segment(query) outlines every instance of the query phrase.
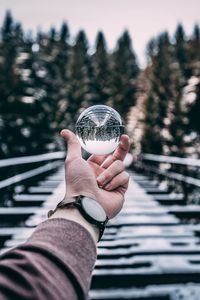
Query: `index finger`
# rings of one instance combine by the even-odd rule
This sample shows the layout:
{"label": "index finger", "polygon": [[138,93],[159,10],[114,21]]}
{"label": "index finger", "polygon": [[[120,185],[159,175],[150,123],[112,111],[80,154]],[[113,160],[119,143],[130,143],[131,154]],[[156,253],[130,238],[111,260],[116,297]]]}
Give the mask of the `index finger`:
{"label": "index finger", "polygon": [[101,167],[106,168],[108,168],[115,160],[119,160],[123,161],[130,148],[130,141],[128,135],[122,135],[120,141],[120,142],[117,148],[112,155],[111,155],[102,163]]}

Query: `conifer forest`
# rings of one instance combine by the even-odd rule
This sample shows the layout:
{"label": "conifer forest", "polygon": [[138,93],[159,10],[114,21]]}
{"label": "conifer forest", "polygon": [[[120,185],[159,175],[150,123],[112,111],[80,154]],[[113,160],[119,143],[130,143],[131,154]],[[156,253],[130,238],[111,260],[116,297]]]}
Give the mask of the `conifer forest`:
{"label": "conifer forest", "polygon": [[14,20],[11,12],[7,12],[3,22],[0,26],[0,159],[27,155],[40,154],[64,149],[65,145],[59,135],[59,131],[64,128],[74,129],[77,118],[84,108],[97,104],[109,105],[119,112],[123,119],[126,126],[126,130],[132,141],[132,153],[148,153],[199,158],[200,154],[200,38],[200,27],[194,24],[193,32],[187,36],[182,25],[178,24],[173,37],[165,31],[147,42],[146,52],[147,62],[146,66],[141,68],[134,50],[129,32],[125,31],[116,42],[116,46],[112,51],[107,48],[106,41],[106,33],[97,32],[95,47],[91,48],[87,40],[87,35],[83,30],[79,31],[76,37],[71,37],[67,23],[63,23],[59,31],[52,27],[48,32],[39,32],[34,36],[24,31],[22,25]]}

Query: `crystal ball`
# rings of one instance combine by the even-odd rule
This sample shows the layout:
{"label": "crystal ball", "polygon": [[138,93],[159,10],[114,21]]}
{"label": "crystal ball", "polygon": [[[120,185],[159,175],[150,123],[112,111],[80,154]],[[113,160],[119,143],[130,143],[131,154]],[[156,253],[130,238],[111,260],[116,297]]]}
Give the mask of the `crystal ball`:
{"label": "crystal ball", "polygon": [[76,134],[78,138],[83,149],[84,149],[91,154],[102,155],[112,153],[117,147],[119,143],[120,137],[123,132],[124,127],[122,124],[122,120],[119,113],[112,108],[105,105],[95,105],[88,108],[81,113],[76,123]]}

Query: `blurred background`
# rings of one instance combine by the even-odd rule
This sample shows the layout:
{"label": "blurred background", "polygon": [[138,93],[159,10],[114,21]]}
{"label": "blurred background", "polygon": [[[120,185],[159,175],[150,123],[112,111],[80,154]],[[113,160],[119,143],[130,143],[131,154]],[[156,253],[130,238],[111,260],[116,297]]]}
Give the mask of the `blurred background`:
{"label": "blurred background", "polygon": [[73,128],[78,115],[86,107],[96,104],[106,104],[112,106],[122,115],[133,143],[132,147],[136,153],[145,152],[168,155],[188,156],[199,157],[199,142],[200,124],[198,118],[200,110],[200,56],[199,1],[193,0],[184,4],[179,0],[175,3],[171,1],[144,0],[140,1],[90,1],[64,1],[60,0],[50,3],[46,1],[2,0],[0,4],[0,119],[0,158],[43,153],[63,149],[63,144],[58,134],[61,128]]}
{"label": "blurred background", "polygon": [[60,130],[64,128],[74,129],[77,118],[84,109],[92,105],[99,104],[109,105],[120,113],[132,142],[131,155],[126,161],[131,178],[124,209],[117,219],[109,222],[102,241],[99,245],[98,259],[93,278],[91,294],[93,300],[103,299],[184,300],[200,300],[200,295],[200,160],[200,0],[185,1],[179,0],[162,1],[158,0],[84,0],[59,0],[55,1],[41,0],[0,0],[0,7],[0,221],[0,254],[24,241],[41,221],[45,220],[47,211],[54,207],[61,195],[56,188],[64,178],[63,169],[63,160],[65,156],[65,145],[59,135]]}

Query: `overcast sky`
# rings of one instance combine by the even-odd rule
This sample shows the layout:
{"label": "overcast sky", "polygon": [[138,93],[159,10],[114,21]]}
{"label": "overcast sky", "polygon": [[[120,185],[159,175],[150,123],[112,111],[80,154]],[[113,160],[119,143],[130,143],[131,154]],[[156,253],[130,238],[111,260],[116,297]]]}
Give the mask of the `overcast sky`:
{"label": "overcast sky", "polygon": [[21,21],[25,29],[30,29],[34,31],[39,27],[44,30],[48,30],[52,24],[59,28],[63,20],[67,21],[70,29],[71,35],[75,36],[78,30],[83,29],[85,30],[91,46],[94,45],[95,38],[97,31],[102,30],[105,34],[107,42],[108,48],[111,49],[115,46],[117,39],[124,29],[128,29],[132,38],[134,48],[138,56],[140,63],[144,64],[145,45],[151,37],[155,36],[160,32],[167,29],[172,35],[178,22],[182,22],[187,33],[190,34],[195,22],[200,24],[200,0],[70,0],[0,0],[0,17],[1,25],[6,10],[9,9],[12,11],[14,17],[17,21]]}

